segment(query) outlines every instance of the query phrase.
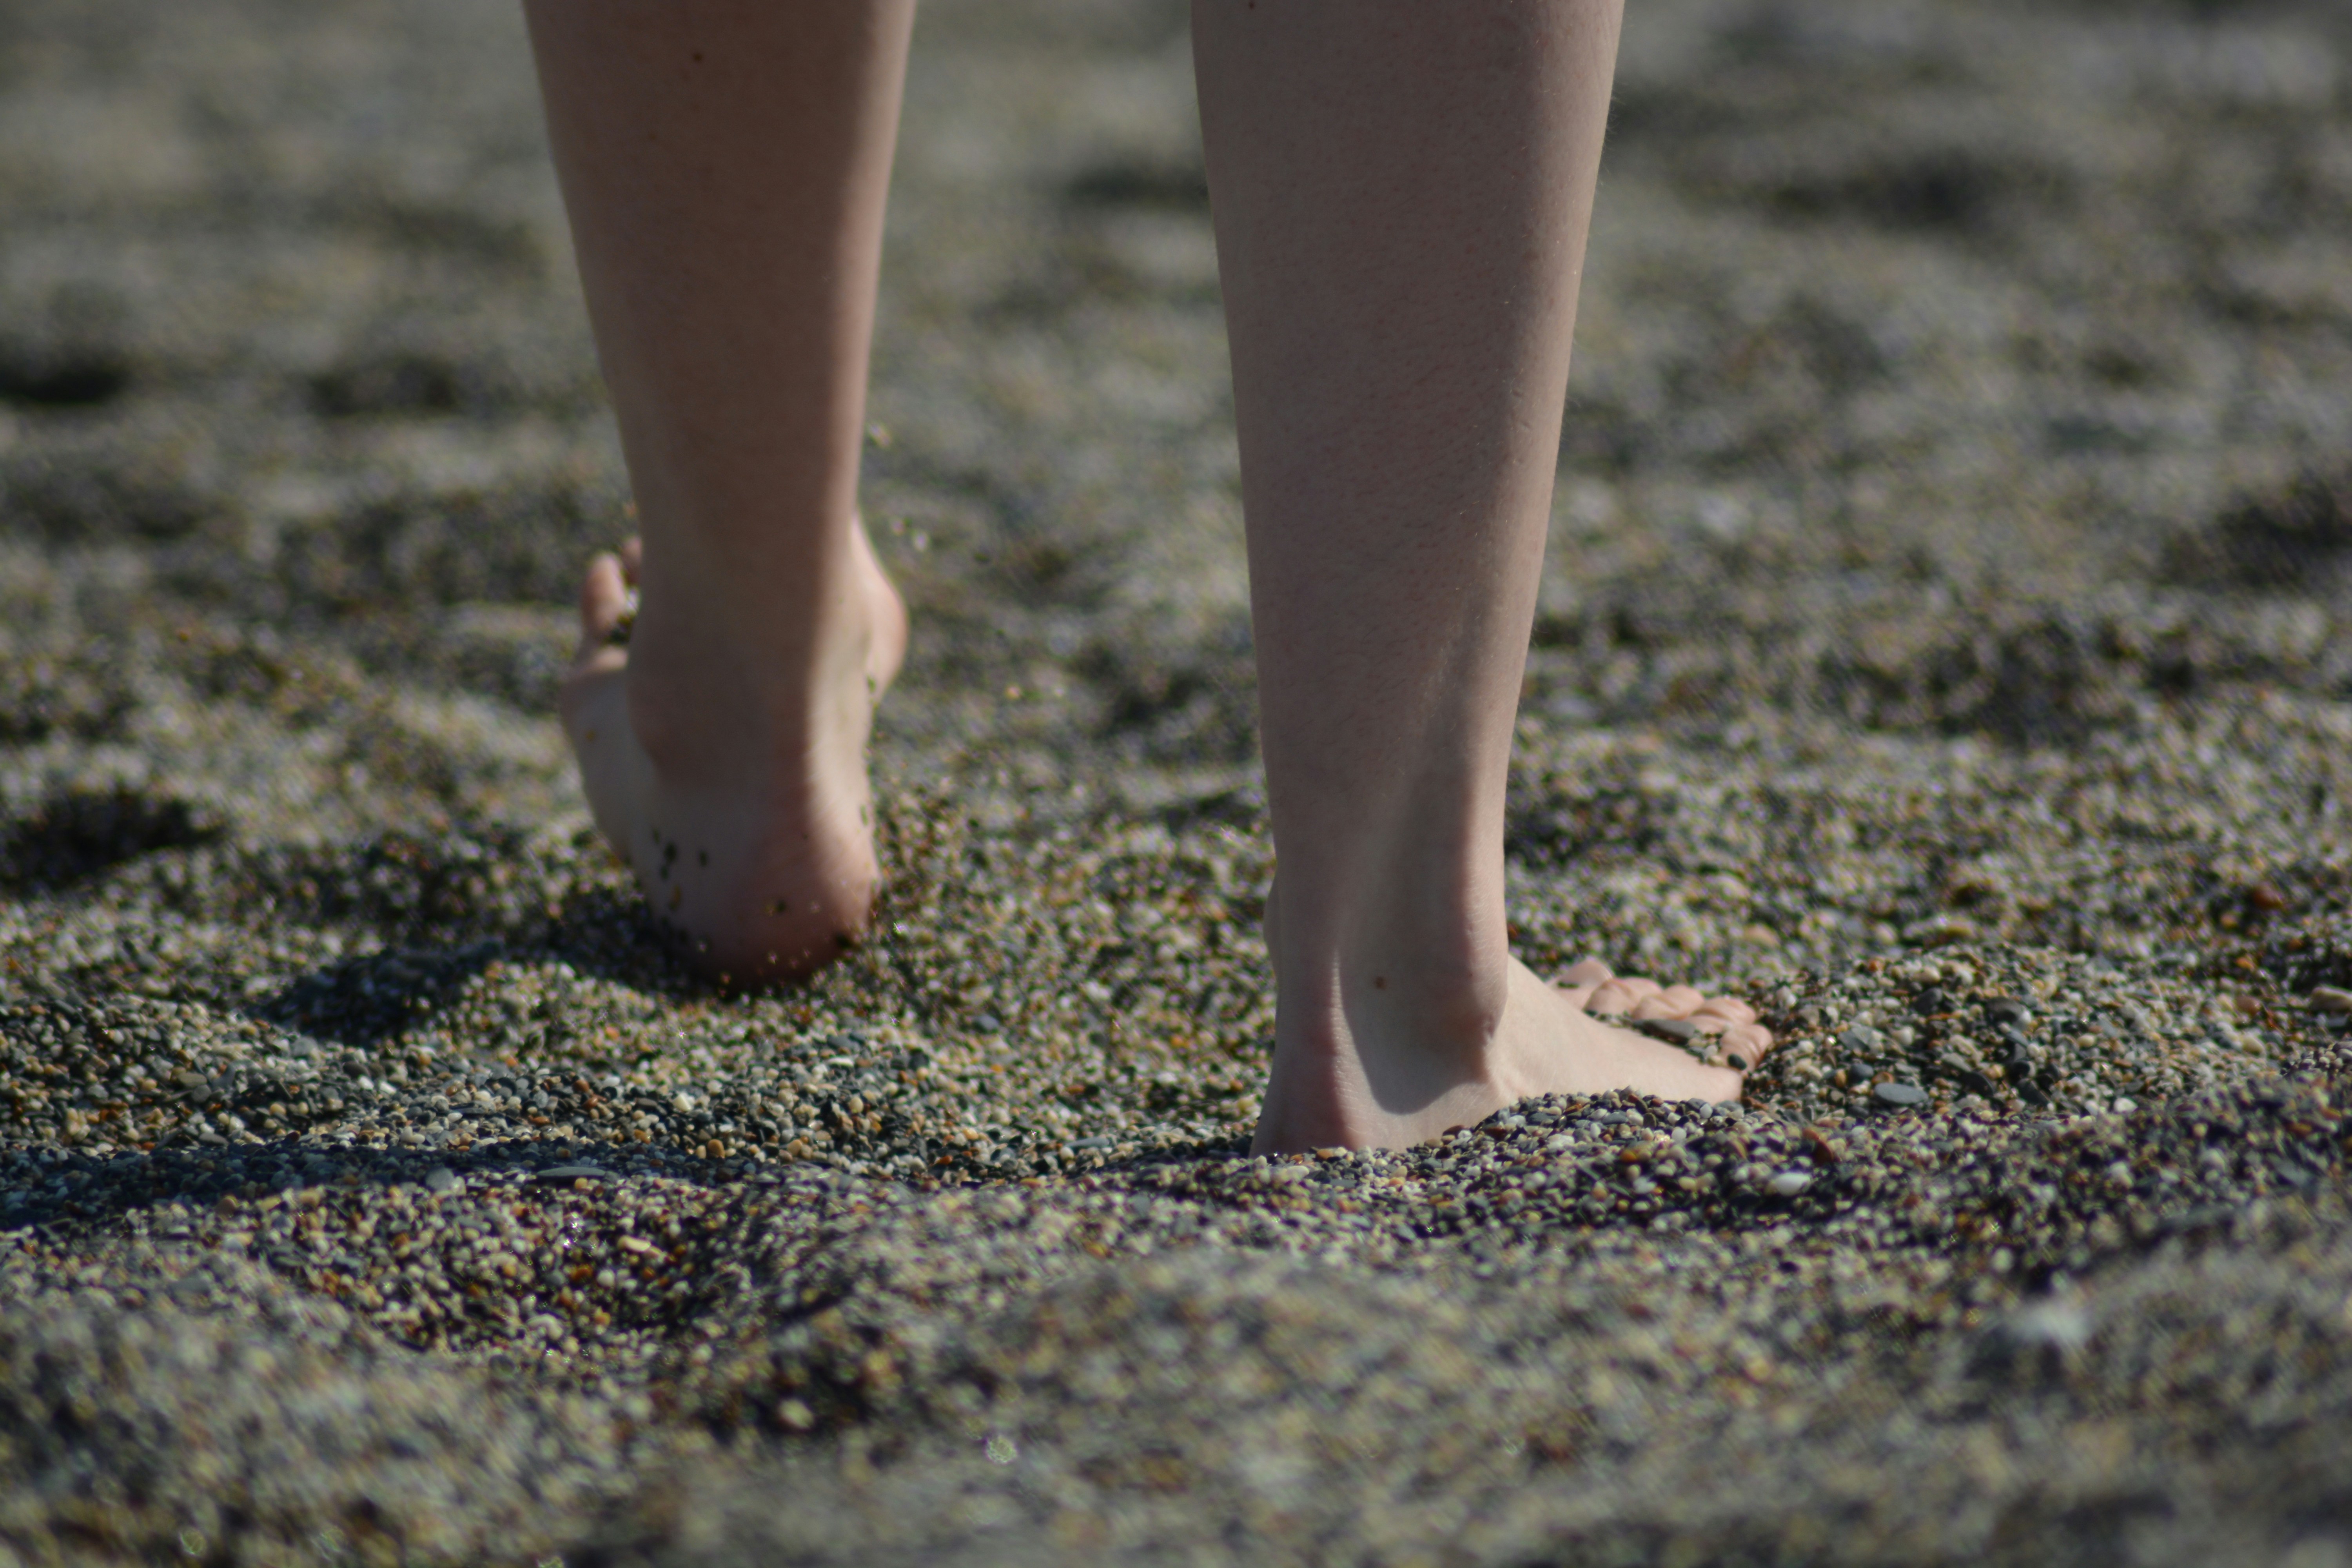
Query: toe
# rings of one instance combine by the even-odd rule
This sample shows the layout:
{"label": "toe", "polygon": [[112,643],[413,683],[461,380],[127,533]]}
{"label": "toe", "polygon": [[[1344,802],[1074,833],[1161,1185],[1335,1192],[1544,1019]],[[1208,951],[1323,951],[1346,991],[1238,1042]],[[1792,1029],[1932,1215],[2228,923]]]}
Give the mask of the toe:
{"label": "toe", "polygon": [[1711,1016],[1730,1024],[1754,1024],[1759,1016],[1750,1005],[1736,998],[1727,997],[1712,997],[1706,999],[1696,1007],[1692,1016],[1696,1022]]}
{"label": "toe", "polygon": [[1756,1066],[1769,1047],[1770,1038],[1769,1033],[1752,1023],[1731,1026],[1724,1031],[1718,1042],[1718,1059],[1743,1072]]}
{"label": "toe", "polygon": [[628,593],[621,559],[608,552],[601,552],[591,560],[582,585],[579,605],[582,636],[575,660],[583,660],[606,645],[627,609]]}
{"label": "toe", "polygon": [[1621,1016],[1630,1011],[1638,997],[1622,980],[1612,978],[1593,987],[1584,1003],[1587,1011],[1596,1016]]}
{"label": "toe", "polygon": [[620,548],[619,558],[626,584],[632,588],[636,584],[642,571],[642,540],[633,536]]}
{"label": "toe", "polygon": [[1654,993],[1636,998],[1631,1010],[1632,1016],[1636,1020],[1660,1019],[1681,1016],[1685,1010],[1662,993]]}
{"label": "toe", "polygon": [[1597,960],[1587,959],[1570,966],[1560,973],[1553,983],[1573,1006],[1589,1011],[1592,1010],[1591,1000],[1598,988],[1611,978],[1608,966]]}
{"label": "toe", "polygon": [[1684,1016],[1695,1012],[1707,1001],[1704,994],[1688,985],[1676,984],[1665,987],[1659,994],[1659,998],[1675,1010],[1674,1016]]}

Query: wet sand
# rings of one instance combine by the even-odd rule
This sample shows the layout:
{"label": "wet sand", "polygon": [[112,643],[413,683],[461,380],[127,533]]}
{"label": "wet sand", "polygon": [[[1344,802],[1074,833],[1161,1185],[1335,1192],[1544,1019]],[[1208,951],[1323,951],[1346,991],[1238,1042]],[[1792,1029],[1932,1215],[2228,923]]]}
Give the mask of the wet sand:
{"label": "wet sand", "polygon": [[514,15],[461,1],[20,0],[0,21],[0,1563],[2041,1563],[2352,1564],[2352,1276],[2343,1040],[2352,1023],[2352,23],[2326,5],[1655,4],[1628,19],[1509,816],[1513,920],[1539,970],[1586,954],[1751,995],[1783,1038],[1741,1109],[1545,1100],[1400,1154],[1246,1159],[1272,1008],[1257,919],[1267,874],[1230,403],[1181,6],[1122,0],[931,5],[921,20],[891,219],[865,509],[919,625],[876,745],[891,888],[873,939],[805,989],[730,997],[688,981],[591,834],[551,714],[581,561],[625,531],[625,494]]}

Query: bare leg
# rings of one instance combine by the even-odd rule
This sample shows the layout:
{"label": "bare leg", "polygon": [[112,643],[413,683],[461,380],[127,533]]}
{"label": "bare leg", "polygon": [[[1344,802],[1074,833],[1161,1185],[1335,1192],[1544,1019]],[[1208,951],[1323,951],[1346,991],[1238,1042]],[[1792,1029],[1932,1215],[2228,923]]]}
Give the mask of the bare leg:
{"label": "bare leg", "polygon": [[[595,818],[655,905],[698,940],[705,968],[748,982],[803,972],[833,957],[864,928],[877,883],[863,752],[873,705],[904,655],[906,616],[868,547],[854,507],[885,202],[913,0],[526,0],[551,131],[591,313],[641,514],[642,553],[594,562],[583,592],[583,642],[562,705]],[[624,574],[635,577],[641,602],[625,648],[608,640],[625,608]]]}
{"label": "bare leg", "polygon": [[[1267,919],[1279,992],[1275,1065],[1256,1141],[1260,1149],[1409,1143],[1532,1093],[1627,1087],[1671,1097],[1734,1098],[1739,1074],[1586,1016],[1591,992],[1549,987],[1510,956],[1503,898],[1503,804],[1514,714],[1530,629],[1558,450],[1576,296],[1617,41],[1616,0],[1194,0],[1195,49],[1234,374],[1267,776],[1280,873]],[[1768,1043],[1741,1005],[1614,984],[1597,999],[1703,1018],[1745,1057]]]}

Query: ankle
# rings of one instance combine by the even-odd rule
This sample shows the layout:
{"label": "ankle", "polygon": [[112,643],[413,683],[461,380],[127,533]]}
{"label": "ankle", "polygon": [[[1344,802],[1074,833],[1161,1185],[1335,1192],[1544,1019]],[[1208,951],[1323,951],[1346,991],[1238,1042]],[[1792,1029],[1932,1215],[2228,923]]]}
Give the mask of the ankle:
{"label": "ankle", "polygon": [[658,775],[674,783],[732,784],[747,766],[772,784],[779,773],[844,750],[861,753],[873,707],[877,629],[869,596],[854,586],[811,596],[783,595],[747,616],[740,606],[695,597],[673,584],[666,595],[646,597],[630,639],[625,693],[633,734]]}
{"label": "ankle", "polygon": [[1499,920],[1483,920],[1467,909],[1444,910],[1420,900],[1401,900],[1378,912],[1384,917],[1349,928],[1298,909],[1288,921],[1277,920],[1276,900],[1268,899],[1268,942],[1276,965],[1283,1038],[1313,1055],[1409,1054],[1473,1070],[1501,1027],[1509,993],[1511,961]]}
{"label": "ankle", "polygon": [[[1474,1121],[1496,1103],[1511,967],[1507,952],[1492,963],[1454,951],[1446,961],[1369,948],[1314,954],[1277,943],[1277,1013],[1275,1061],[1254,1147],[1264,1152],[1337,1145],[1349,1147],[1411,1142],[1454,1121]],[[1401,1118],[1416,1124],[1401,1140]]]}

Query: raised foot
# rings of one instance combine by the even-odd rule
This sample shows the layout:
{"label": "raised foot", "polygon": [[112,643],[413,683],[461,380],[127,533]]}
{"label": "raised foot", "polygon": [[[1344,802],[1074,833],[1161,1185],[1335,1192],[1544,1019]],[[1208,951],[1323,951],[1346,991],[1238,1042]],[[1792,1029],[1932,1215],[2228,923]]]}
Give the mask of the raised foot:
{"label": "raised foot", "polygon": [[[1578,964],[1559,985],[1549,984],[1513,958],[1502,1016],[1482,1048],[1440,1052],[1422,1039],[1377,1037],[1377,1019],[1366,1016],[1362,1031],[1338,1025],[1349,1037],[1315,1042],[1279,1042],[1254,1148],[1256,1152],[1298,1152],[1316,1147],[1404,1147],[1480,1120],[1519,1100],[1541,1094],[1593,1094],[1622,1089],[1671,1100],[1732,1100],[1739,1097],[1744,1068],[1752,1068],[1771,1042],[1750,1007],[1733,998],[1710,998],[1693,989],[1616,977],[1596,961]],[[1696,1031],[1690,1046],[1673,1044],[1637,1030],[1641,1022],[1685,1019]],[[1627,1018],[1633,1027],[1594,1014]]]}
{"label": "raised foot", "polygon": [[[646,637],[653,606],[631,603],[641,558],[638,542],[591,562],[581,594],[581,640],[560,698],[562,721],[598,829],[634,874],[651,908],[683,936],[695,966],[722,982],[754,985],[806,975],[854,947],[865,931],[880,881],[864,752],[874,707],[904,658],[906,614],[861,533],[825,638],[740,649],[709,636]],[[697,606],[667,606],[671,626],[694,618]]]}

